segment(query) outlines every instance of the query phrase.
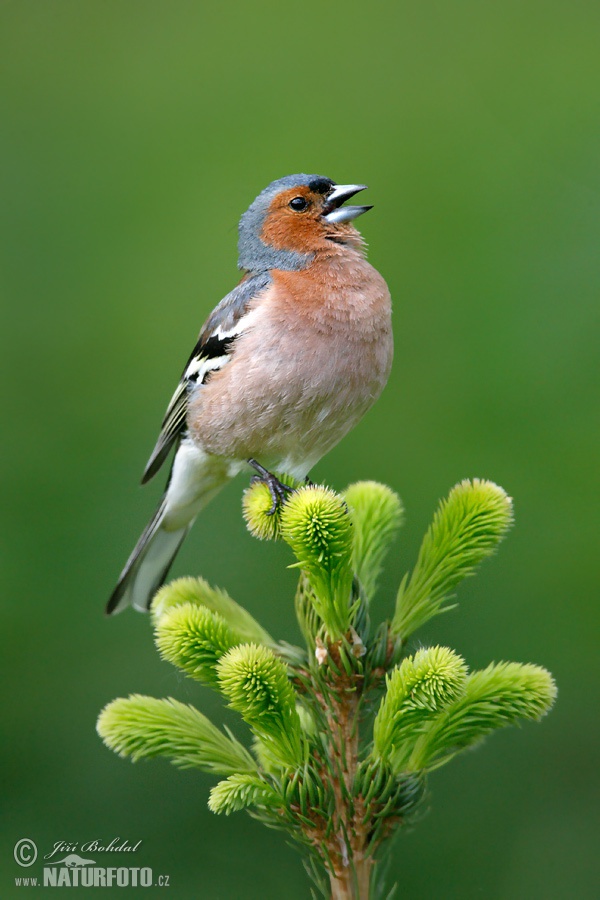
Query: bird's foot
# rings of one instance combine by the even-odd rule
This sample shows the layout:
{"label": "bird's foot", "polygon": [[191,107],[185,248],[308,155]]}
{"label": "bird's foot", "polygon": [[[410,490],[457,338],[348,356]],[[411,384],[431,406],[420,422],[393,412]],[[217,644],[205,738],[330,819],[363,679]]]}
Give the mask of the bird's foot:
{"label": "bird's foot", "polygon": [[280,481],[274,474],[270,472],[253,459],[248,460],[249,465],[256,470],[258,474],[252,478],[252,483],[260,482],[266,484],[270,492],[272,501],[272,505],[267,515],[273,516],[279,505],[285,502],[287,494],[293,492],[294,489]]}

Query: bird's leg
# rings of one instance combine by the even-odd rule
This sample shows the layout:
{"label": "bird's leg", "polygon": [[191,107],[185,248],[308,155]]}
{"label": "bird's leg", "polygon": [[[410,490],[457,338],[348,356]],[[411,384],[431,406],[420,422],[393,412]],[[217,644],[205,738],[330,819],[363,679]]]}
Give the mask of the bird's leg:
{"label": "bird's leg", "polygon": [[248,463],[259,474],[253,478],[253,481],[259,481],[267,485],[271,494],[272,502],[271,508],[266,515],[273,515],[276,511],[279,504],[285,502],[286,498],[286,494],[292,492],[294,489],[284,484],[274,475],[253,459],[249,459]]}

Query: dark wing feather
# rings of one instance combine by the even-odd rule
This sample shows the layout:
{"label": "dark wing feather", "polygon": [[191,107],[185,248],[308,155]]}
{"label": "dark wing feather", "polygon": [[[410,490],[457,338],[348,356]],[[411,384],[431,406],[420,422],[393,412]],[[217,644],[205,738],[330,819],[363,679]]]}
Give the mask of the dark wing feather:
{"label": "dark wing feather", "polygon": [[196,382],[185,376],[194,361],[202,363],[202,343],[200,338],[187,363],[175,392],[169,404],[161,425],[161,429],[156,444],[148,461],[142,477],[142,484],[146,483],[158,472],[172,448],[178,441],[185,430],[187,411],[189,385]]}
{"label": "dark wing feather", "polygon": [[142,479],[142,484],[146,483],[158,472],[172,448],[179,440],[186,430],[188,399],[191,391],[204,382],[210,373],[226,363],[234,341],[240,332],[237,328],[250,303],[269,285],[271,280],[267,272],[259,275],[245,277],[236,288],[221,301],[209,317],[183,371],[181,378],[164,416],[159,436],[145,469]]}

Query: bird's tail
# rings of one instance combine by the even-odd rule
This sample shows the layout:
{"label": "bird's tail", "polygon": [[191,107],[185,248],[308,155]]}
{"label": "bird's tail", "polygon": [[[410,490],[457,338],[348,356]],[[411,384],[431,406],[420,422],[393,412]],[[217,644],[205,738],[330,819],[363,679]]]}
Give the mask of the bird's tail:
{"label": "bird's tail", "polygon": [[120,576],[106,607],[107,614],[117,613],[130,604],[139,611],[147,611],[154,595],[165,580],[176,555],[198,513],[229,480],[236,473],[222,461],[208,456],[188,441],[183,441],[176,453],[166,491],[156,512],[139,539]]}
{"label": "bird's tail", "polygon": [[121,574],[117,585],[110,598],[106,608],[107,614],[112,614],[120,611],[130,604],[139,610],[146,611],[154,594],[165,580],[171,565],[193,521],[176,531],[167,531],[162,527],[166,505],[166,495],[138,541]]}

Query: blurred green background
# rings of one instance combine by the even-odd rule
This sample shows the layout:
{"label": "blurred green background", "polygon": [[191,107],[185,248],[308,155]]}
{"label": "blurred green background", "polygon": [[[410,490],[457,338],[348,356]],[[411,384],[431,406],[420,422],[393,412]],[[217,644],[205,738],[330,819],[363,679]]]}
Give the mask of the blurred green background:
{"label": "blurred green background", "polygon": [[[2,445],[3,687],[1,897],[24,896],[13,877],[42,872],[17,868],[11,853],[17,839],[31,837],[44,853],[57,841],[144,840],[135,862],[171,875],[171,888],[146,893],[178,898],[306,898],[309,891],[299,859],[280,836],[243,815],[212,817],[205,805],[212,778],[154,762],[133,766],[105,750],[94,731],[97,712],[109,699],[132,692],[177,696],[221,718],[215,697],[158,660],[147,619],[132,612],[107,621],[103,605],[161,490],[137,487],[163,412],[204,317],[236,281],[237,218],[270,180],[299,170],[369,184],[374,211],[360,222],[374,264],[387,278],[395,304],[396,360],[388,389],[362,424],[318,466],[314,475],[339,489],[356,478],[382,479],[402,494],[408,521],[391,559],[377,611],[388,613],[399,577],[411,562],[438,500],[463,476],[491,477],[515,498],[516,526],[496,559],[460,589],[460,608],[432,623],[417,640],[449,643],[477,667],[502,658],[546,665],[561,688],[556,709],[542,725],[508,730],[432,777],[430,814],[395,845],[392,875],[400,881],[399,898],[590,898],[599,896],[598,556],[600,105],[600,8],[591,2],[369,2],[213,4],[150,0],[4,0],[0,5],[0,176],[3,435]],[[173,574],[202,574],[245,604],[276,636],[299,640],[290,605],[295,580],[285,547],[257,544],[243,529],[238,480],[207,509],[177,561]]]}

